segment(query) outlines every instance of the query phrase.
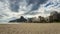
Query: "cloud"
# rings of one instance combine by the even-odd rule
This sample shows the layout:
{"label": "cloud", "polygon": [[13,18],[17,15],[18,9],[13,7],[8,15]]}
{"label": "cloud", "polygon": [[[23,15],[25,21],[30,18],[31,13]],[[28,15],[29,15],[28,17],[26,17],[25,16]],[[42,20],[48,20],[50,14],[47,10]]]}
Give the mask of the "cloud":
{"label": "cloud", "polygon": [[[27,5],[25,6],[28,6],[32,4],[32,6],[31,11],[36,10],[39,8],[40,4],[43,4],[47,2],[47,0],[11,0],[9,1],[10,5],[10,9],[13,11],[18,12],[18,10],[21,8],[19,7],[20,5],[18,4],[24,4],[25,1]],[[22,2],[23,2],[24,3],[22,3]]]}
{"label": "cloud", "polygon": [[60,12],[59,8],[60,9],[59,5],[60,7],[60,0],[52,0],[54,1],[50,0],[49,1],[49,3],[45,5],[46,9],[49,10],[54,10],[58,11],[59,10]]}
{"label": "cloud", "polygon": [[23,15],[23,16],[28,17],[32,17],[35,16],[33,17],[38,16],[45,16],[43,17],[49,16],[50,12],[55,11],[56,11],[60,12],[60,0],[0,0],[0,21],[4,22],[2,21],[8,21],[13,19],[18,18]]}
{"label": "cloud", "polygon": [[[29,11],[27,13],[25,13],[27,15],[29,14],[29,15],[34,15],[34,13],[36,12],[36,14],[35,15],[41,15],[41,16],[49,16],[50,12],[52,12],[52,11],[57,11],[60,12],[60,0],[48,0],[46,3],[40,4],[40,6],[39,7],[37,7],[38,9],[36,10],[36,8],[35,8],[36,6],[34,5],[34,6],[32,6],[31,10],[33,9],[34,10],[35,9],[35,11]],[[31,4],[34,4],[34,2],[31,3]],[[38,11],[39,13],[37,13]],[[35,6],[35,7],[34,6]],[[34,8],[33,8],[34,7]]]}
{"label": "cloud", "polygon": [[37,10],[40,6],[41,4],[45,4],[48,0],[27,0],[28,5],[27,3],[28,7],[31,3],[32,4],[32,8],[31,11]]}
{"label": "cloud", "polygon": [[18,12],[19,8],[19,6],[20,0],[9,0],[10,7],[11,11],[13,11]]}
{"label": "cloud", "polygon": [[5,0],[0,0],[0,2],[5,2]]}

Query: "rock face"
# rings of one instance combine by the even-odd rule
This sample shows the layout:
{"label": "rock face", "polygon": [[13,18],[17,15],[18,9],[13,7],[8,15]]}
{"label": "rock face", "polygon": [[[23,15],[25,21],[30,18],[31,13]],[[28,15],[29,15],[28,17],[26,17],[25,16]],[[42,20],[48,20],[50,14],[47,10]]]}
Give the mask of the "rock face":
{"label": "rock face", "polygon": [[26,19],[22,16],[21,17],[21,18],[14,20],[9,21],[12,22],[26,22],[28,20]]}

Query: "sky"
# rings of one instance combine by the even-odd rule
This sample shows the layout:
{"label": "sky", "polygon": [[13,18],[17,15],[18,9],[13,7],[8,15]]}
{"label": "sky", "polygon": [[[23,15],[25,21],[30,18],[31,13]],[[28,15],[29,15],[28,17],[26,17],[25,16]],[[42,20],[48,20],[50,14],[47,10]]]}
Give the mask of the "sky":
{"label": "sky", "polygon": [[44,16],[43,17],[49,16],[50,12],[55,11],[56,11],[60,12],[60,0],[0,0],[0,22],[8,22],[8,21],[16,19],[20,17],[20,16],[29,17]]}

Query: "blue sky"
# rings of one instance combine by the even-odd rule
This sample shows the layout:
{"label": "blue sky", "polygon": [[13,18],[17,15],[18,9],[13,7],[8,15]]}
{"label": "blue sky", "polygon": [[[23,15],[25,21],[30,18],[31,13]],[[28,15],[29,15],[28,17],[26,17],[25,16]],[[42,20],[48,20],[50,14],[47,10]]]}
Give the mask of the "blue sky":
{"label": "blue sky", "polygon": [[41,16],[45,16],[43,17],[49,16],[50,12],[55,11],[56,11],[60,12],[60,0],[0,0],[0,22],[7,21],[11,20],[16,19],[23,15],[25,17],[32,17]]}

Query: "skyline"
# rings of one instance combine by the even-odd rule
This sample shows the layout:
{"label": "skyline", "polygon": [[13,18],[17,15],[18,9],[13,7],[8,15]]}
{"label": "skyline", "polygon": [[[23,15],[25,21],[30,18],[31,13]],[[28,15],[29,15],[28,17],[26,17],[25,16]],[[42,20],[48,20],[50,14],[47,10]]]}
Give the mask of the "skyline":
{"label": "skyline", "polygon": [[3,21],[1,22],[6,21],[7,21],[18,18],[21,16],[29,17],[28,16],[30,17],[37,16],[45,16],[43,17],[49,16],[50,12],[55,11],[56,11],[60,12],[60,0],[0,0],[0,22]]}

